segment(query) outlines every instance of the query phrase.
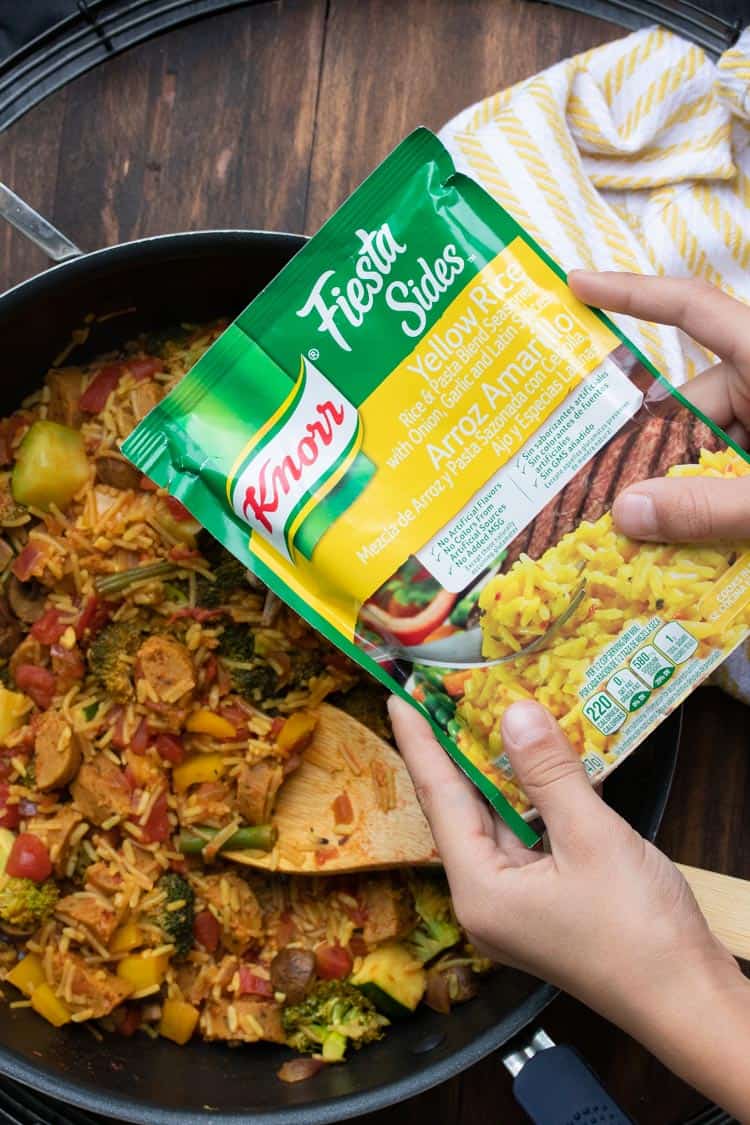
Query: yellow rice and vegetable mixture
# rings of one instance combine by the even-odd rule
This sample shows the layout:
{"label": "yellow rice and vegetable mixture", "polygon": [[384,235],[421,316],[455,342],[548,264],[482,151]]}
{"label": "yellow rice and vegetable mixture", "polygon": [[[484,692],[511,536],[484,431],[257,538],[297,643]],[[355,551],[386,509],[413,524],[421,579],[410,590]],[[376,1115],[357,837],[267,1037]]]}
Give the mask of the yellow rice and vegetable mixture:
{"label": "yellow rice and vegetable mixture", "polygon": [[[389,1021],[412,1012],[423,1000],[442,1013],[476,993],[480,963],[457,926],[443,877],[400,872],[346,879],[255,874],[222,860],[222,848],[272,850],[274,799],[314,736],[318,706],[326,697],[383,731],[383,693],[361,681],[357,669],[316,635],[203,532],[180,504],[158,491],[118,453],[119,443],[196,360],[222,329],[222,324],[137,340],[120,353],[83,366],[52,369],[40,391],[0,425],[0,967],[3,1000],[13,1007],[29,1006],[55,1026],[82,1021],[127,1035],[141,1032],[183,1044],[196,1035],[212,1041],[285,1043],[314,1057],[284,1075],[293,1080],[381,1035]],[[356,812],[344,791],[335,801],[336,824],[355,828]],[[312,843],[321,869],[333,840]]]}
{"label": "yellow rice and vegetable mixture", "polygon": [[[738,644],[750,624],[750,608],[737,615],[730,628],[721,630],[701,618],[701,601],[749,544],[728,542],[703,546],[638,543],[616,532],[609,511],[594,522],[583,522],[535,561],[523,554],[508,572],[493,579],[482,591],[480,602],[484,655],[490,659],[509,655],[539,638],[565,611],[575,590],[585,578],[585,595],[575,613],[561,624],[541,650],[500,665],[475,671],[465,681],[457,713],[462,722],[459,743],[463,751],[493,777],[516,807],[525,811],[529,804],[517,785],[492,764],[503,752],[500,728],[503,711],[516,700],[533,697],[550,709],[580,753],[593,749],[606,761],[612,761],[611,738],[601,733],[584,718],[579,694],[587,668],[627,625],[659,613],[667,620],[684,621],[700,643],[695,657],[706,656],[713,649]],[[750,474],[750,465],[732,450],[717,452],[702,450],[699,463],[670,468],[668,476],[702,475],[729,478]]]}

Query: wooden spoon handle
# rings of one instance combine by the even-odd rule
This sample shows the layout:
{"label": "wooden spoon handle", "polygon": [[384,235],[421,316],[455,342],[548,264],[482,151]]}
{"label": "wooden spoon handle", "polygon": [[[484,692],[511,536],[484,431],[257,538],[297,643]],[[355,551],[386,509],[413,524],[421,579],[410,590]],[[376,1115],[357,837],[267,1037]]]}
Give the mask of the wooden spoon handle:
{"label": "wooden spoon handle", "polygon": [[714,935],[738,958],[750,960],[750,881],[688,866],[677,864],[678,868],[687,880]]}

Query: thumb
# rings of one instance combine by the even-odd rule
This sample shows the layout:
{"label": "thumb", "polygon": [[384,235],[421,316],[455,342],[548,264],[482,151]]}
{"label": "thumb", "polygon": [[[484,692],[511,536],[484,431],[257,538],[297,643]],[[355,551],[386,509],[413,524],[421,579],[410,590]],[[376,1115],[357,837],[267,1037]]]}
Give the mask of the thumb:
{"label": "thumb", "polygon": [[582,763],[552,715],[539,704],[528,700],[512,704],[504,713],[502,723],[503,744],[508,753],[515,775],[533,806],[537,808],[544,821],[551,840],[559,846],[567,840],[580,837],[581,826],[606,808],[590,785]]}
{"label": "thumb", "polygon": [[750,475],[733,479],[719,479],[703,477],[654,479],[639,483],[627,489],[616,498],[612,511],[614,522],[620,532],[635,539],[684,542],[744,538],[750,537]]}

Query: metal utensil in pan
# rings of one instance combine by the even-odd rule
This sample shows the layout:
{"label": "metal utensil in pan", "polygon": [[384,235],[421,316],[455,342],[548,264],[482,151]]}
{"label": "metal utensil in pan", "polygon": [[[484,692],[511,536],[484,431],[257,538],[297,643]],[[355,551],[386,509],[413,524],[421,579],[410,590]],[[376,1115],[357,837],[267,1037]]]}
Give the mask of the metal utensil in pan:
{"label": "metal utensil in pan", "polygon": [[[417,1094],[453,1076],[502,1046],[538,1016],[557,993],[553,987],[516,972],[500,971],[485,980],[479,997],[444,1017],[424,1008],[411,1019],[393,1026],[382,1041],[355,1055],[346,1065],[327,1068],[310,1081],[290,1087],[277,1080],[276,1071],[289,1052],[272,1046],[242,1049],[196,1042],[181,1049],[164,1040],[108,1036],[100,1043],[84,1027],[69,1025],[57,1031],[28,1010],[4,1008],[0,1026],[0,1072],[62,1101],[95,1112],[149,1125],[228,1125],[251,1119],[255,1125],[319,1125],[374,1111]],[[89,313],[129,312],[93,325],[83,354],[114,347],[140,330],[164,328],[183,320],[201,321],[223,313],[233,317],[305,243],[299,235],[245,231],[209,231],[149,238],[74,257],[0,295],[0,336],[3,342],[4,377],[0,385],[0,415],[12,410],[39,383],[48,367]],[[604,786],[609,801],[647,837],[653,838],[663,815],[677,754],[680,720],[675,713]]]}

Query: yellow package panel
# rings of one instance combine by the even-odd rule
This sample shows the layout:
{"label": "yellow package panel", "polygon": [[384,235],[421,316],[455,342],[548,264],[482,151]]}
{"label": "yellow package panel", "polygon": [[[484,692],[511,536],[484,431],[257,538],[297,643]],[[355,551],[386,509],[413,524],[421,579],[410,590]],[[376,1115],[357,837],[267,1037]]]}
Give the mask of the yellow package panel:
{"label": "yellow package panel", "polygon": [[744,610],[750,601],[750,551],[745,551],[722,576],[703,599],[699,608],[700,616],[722,628],[730,625],[735,618]]}

